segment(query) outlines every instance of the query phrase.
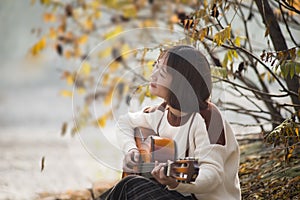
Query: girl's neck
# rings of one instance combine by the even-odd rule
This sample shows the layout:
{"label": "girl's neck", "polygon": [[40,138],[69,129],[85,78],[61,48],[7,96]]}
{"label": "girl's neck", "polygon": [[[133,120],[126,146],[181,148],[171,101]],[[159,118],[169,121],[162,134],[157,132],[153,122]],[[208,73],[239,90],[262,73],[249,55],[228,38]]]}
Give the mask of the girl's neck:
{"label": "girl's neck", "polygon": [[168,108],[170,112],[174,115],[178,117],[182,117],[188,114],[189,113],[186,113],[174,108],[169,105],[168,104]]}

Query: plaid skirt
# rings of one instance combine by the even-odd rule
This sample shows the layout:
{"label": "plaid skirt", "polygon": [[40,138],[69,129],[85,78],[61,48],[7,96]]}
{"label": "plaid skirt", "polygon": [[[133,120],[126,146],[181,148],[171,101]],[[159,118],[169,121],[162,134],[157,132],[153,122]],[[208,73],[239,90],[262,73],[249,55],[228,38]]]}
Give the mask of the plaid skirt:
{"label": "plaid skirt", "polygon": [[169,190],[164,186],[153,180],[139,176],[131,175],[124,178],[111,189],[100,196],[99,200],[156,200],[185,200],[189,199],[191,200],[196,199],[190,195],[189,196],[185,196],[178,192]]}

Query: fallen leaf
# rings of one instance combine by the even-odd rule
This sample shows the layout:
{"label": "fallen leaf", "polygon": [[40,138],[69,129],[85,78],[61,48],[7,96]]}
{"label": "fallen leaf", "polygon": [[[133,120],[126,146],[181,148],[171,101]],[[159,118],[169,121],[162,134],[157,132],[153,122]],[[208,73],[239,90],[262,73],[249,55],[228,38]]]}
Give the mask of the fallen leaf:
{"label": "fallen leaf", "polygon": [[44,165],[45,167],[44,163],[45,165],[45,157],[43,156],[41,160],[41,173],[44,169]]}

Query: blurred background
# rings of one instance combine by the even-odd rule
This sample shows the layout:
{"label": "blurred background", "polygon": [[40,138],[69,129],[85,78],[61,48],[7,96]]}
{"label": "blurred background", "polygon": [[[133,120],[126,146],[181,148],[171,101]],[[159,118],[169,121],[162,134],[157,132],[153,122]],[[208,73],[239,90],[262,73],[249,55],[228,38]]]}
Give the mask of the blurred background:
{"label": "blurred background", "polygon": [[[59,92],[66,84],[60,79],[60,72],[56,69],[64,64],[52,51],[46,52],[37,58],[32,58],[28,52],[30,47],[38,40],[31,32],[33,27],[43,27],[43,10],[38,3],[32,7],[29,1],[19,1],[1,0],[0,5],[0,36],[1,40],[0,49],[1,66],[0,71],[0,199],[32,199],[40,192],[59,192],[72,189],[90,188],[94,181],[111,180],[118,178],[119,173],[102,165],[87,152],[78,137],[72,137],[68,134],[62,137],[61,132],[62,123],[67,120],[72,121],[72,99],[60,96]],[[41,171],[43,157],[45,158],[43,171]]]}

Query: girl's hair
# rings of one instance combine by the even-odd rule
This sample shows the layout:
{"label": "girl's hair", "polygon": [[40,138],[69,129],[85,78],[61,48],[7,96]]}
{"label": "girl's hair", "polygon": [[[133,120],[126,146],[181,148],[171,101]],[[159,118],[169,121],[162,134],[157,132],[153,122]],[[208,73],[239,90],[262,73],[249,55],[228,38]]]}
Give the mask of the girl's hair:
{"label": "girl's hair", "polygon": [[193,47],[184,45],[180,45],[169,49],[162,54],[166,56],[167,61],[168,71],[172,76],[172,80],[171,85],[169,89],[170,93],[166,100],[169,105],[174,108],[180,110],[184,112],[197,112],[207,108],[207,101],[211,94],[212,87],[211,74],[209,64],[207,60],[203,54],[198,50]]}

